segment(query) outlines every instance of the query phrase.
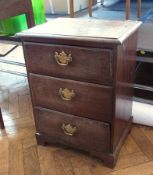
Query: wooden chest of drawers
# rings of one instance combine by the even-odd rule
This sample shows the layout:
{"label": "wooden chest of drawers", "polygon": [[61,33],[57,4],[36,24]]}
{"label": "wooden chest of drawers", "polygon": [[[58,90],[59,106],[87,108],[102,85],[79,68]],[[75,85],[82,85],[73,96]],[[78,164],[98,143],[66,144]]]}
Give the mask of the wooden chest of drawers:
{"label": "wooden chest of drawers", "polygon": [[132,119],[131,114],[132,109],[133,81],[133,77],[135,62],[135,56],[137,36],[137,30],[141,23],[128,21],[106,21],[83,19],[63,19],[54,20],[50,22],[36,27],[18,34],[23,40],[24,51],[32,100],[36,126],[37,131],[36,136],[38,144],[53,143],[59,143],[87,151],[93,155],[103,160],[105,164],[111,167],[115,165],[119,151],[130,129]]}

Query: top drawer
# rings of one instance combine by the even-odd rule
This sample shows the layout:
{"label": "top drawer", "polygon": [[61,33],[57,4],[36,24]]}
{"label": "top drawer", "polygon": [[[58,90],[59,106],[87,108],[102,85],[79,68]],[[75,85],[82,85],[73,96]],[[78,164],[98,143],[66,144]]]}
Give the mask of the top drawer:
{"label": "top drawer", "polygon": [[29,72],[39,74],[52,76],[56,77],[76,80],[94,83],[102,84],[107,85],[111,85],[112,81],[112,73],[113,51],[110,49],[89,48],[81,47],[70,46],[58,45],[40,44],[30,43],[25,43],[24,48],[27,67]]}

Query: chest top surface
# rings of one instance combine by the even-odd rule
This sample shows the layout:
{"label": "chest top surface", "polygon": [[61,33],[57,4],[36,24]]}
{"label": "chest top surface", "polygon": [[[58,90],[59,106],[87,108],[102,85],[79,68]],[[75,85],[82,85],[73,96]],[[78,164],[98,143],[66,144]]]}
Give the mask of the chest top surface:
{"label": "chest top surface", "polygon": [[141,24],[141,22],[135,21],[120,21],[102,20],[88,19],[68,18],[57,18],[57,19],[50,20],[52,21],[46,23],[32,28],[17,34],[17,36],[22,37],[27,37],[56,38],[72,38],[90,40],[99,40],[97,39],[103,40],[101,39],[108,40],[113,40],[117,42],[121,42],[125,40],[129,35],[138,29]]}

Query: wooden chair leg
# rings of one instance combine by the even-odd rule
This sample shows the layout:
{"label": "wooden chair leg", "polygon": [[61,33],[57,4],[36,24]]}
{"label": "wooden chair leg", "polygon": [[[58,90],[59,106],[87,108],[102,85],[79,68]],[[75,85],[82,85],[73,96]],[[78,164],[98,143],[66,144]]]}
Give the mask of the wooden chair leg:
{"label": "wooden chair leg", "polygon": [[131,0],[126,0],[126,20],[128,20],[130,16],[130,4]]}
{"label": "wooden chair leg", "polygon": [[26,17],[28,28],[31,28],[35,26],[34,18],[33,13],[26,13]]}
{"label": "wooden chair leg", "polygon": [[92,0],[88,0],[88,12],[90,17],[92,17]]}
{"label": "wooden chair leg", "polygon": [[0,129],[4,129],[5,128],[4,125],[4,121],[3,121],[1,109],[0,110]]}
{"label": "wooden chair leg", "polygon": [[74,1],[72,0],[69,1],[70,5],[70,17],[73,18],[74,16]]}
{"label": "wooden chair leg", "polygon": [[141,16],[141,0],[138,0],[137,4],[138,2],[137,11],[137,18],[140,18]]}
{"label": "wooden chair leg", "polygon": [[32,4],[31,0],[26,1],[27,5],[26,3],[27,12],[25,13],[27,22],[28,28],[34,27],[35,25],[34,16],[33,11]]}

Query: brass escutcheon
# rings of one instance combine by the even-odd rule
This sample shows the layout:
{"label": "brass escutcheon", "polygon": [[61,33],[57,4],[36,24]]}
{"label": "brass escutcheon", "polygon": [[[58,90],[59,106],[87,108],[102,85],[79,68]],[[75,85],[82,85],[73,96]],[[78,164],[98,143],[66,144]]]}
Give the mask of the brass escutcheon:
{"label": "brass escutcheon", "polygon": [[61,53],[55,52],[55,53],[54,57],[58,65],[63,66],[67,66],[71,61],[72,63],[72,58],[71,54],[66,54],[63,50]]}
{"label": "brass escutcheon", "polygon": [[63,122],[62,127],[62,128],[65,134],[71,136],[73,136],[77,131],[77,127],[73,126],[70,124],[64,124]]}
{"label": "brass escutcheon", "polygon": [[70,90],[67,88],[64,89],[60,88],[59,90],[59,94],[62,99],[66,101],[71,101],[74,96],[75,98],[75,95],[74,90]]}

